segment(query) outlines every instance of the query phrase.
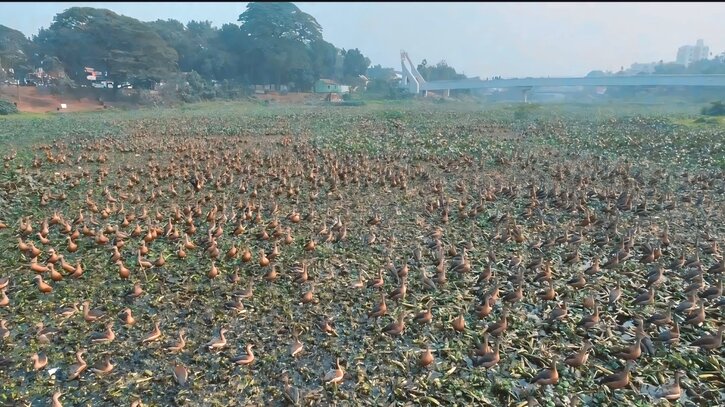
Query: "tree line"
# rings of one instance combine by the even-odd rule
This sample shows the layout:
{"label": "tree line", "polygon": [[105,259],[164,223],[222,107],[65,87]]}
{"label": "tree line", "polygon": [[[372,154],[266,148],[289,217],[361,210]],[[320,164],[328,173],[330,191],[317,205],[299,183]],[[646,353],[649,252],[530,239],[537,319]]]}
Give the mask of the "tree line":
{"label": "tree line", "polygon": [[68,84],[87,83],[87,67],[107,74],[107,79],[116,83],[128,82],[138,87],[150,87],[182,72],[191,74],[195,80],[252,84],[286,85],[292,90],[308,91],[317,79],[326,78],[350,83],[366,73],[371,61],[357,49],[339,49],[323,39],[322,29],[314,17],[302,11],[292,3],[252,3],[239,15],[237,23],[228,23],[217,29],[208,21],[191,21],[185,25],[173,19],[144,22],[103,9],[84,7],[74,7],[56,15],[51,25],[29,39],[16,30],[0,25],[0,65],[6,74],[12,69],[17,79],[39,67],[53,76],[65,77]]}

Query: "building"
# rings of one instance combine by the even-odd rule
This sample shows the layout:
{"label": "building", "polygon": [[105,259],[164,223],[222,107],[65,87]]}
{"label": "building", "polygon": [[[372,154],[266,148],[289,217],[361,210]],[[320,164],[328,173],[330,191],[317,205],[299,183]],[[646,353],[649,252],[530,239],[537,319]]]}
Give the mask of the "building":
{"label": "building", "polygon": [[709,55],[709,47],[705,46],[703,39],[698,39],[696,45],[687,45],[683,46],[678,49],[676,62],[681,65],[687,66],[692,63],[700,60],[707,59]]}
{"label": "building", "polygon": [[649,74],[654,73],[656,67],[659,62],[652,62],[650,63],[633,63],[630,68],[626,72],[629,74],[636,74],[645,73]]}
{"label": "building", "polygon": [[346,86],[339,84],[332,80],[328,79],[319,79],[314,86],[314,93],[345,93],[349,92],[349,86]]}

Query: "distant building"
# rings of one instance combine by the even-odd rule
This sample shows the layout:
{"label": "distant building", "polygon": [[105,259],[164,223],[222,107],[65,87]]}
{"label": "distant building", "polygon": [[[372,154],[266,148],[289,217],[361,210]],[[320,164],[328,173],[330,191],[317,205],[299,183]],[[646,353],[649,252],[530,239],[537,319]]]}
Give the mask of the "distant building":
{"label": "distant building", "polygon": [[345,86],[338,83],[330,79],[319,79],[314,86],[314,93],[344,93],[349,92],[349,86]]}
{"label": "distant building", "polygon": [[678,49],[676,61],[678,64],[687,66],[692,63],[700,60],[707,59],[709,55],[709,47],[705,46],[703,39],[698,39],[696,45],[687,45],[683,46]]}
{"label": "distant building", "polygon": [[627,73],[632,74],[647,73],[649,74],[654,73],[656,65],[659,63],[657,62],[652,62],[650,63],[635,63],[631,64],[631,66],[627,71]]}

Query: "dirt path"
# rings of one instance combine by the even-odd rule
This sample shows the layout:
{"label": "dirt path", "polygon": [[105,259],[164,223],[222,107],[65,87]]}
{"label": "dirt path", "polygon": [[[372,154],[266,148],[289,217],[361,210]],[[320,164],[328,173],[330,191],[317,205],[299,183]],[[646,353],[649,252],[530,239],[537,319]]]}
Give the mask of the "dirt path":
{"label": "dirt path", "polygon": [[84,98],[79,101],[70,97],[40,93],[36,87],[28,87],[0,86],[0,97],[14,102],[18,102],[18,109],[20,112],[37,113],[44,113],[57,111],[61,104],[66,104],[66,108],[61,111],[76,112],[101,110],[104,108],[97,102],[88,98]]}

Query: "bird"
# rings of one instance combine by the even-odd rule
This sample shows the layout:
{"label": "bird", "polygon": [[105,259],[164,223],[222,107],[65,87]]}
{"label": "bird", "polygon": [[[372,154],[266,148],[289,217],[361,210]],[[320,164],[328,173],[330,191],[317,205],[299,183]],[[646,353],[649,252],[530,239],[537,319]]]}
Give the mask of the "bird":
{"label": "bird", "polygon": [[541,371],[534,377],[529,382],[533,384],[544,385],[556,385],[559,380],[559,374],[557,368],[557,358],[555,357],[550,360],[550,367]]}
{"label": "bird", "polygon": [[173,376],[179,385],[184,386],[186,385],[188,378],[188,369],[184,366],[178,363],[175,363],[172,368],[172,372]]}
{"label": "bird", "polygon": [[337,358],[336,363],[336,369],[332,369],[327,372],[323,379],[326,384],[336,384],[340,383],[343,379],[345,374],[343,369],[341,368],[339,358]]}
{"label": "bird", "polygon": [[386,314],[387,313],[386,296],[384,292],[381,292],[381,300],[379,304],[374,307],[372,311],[368,313],[368,318],[377,318],[382,316]]}
{"label": "bird", "polygon": [[166,347],[165,350],[171,352],[178,352],[182,350],[185,346],[186,344],[185,338],[186,332],[187,331],[183,328],[179,330],[178,338],[179,338],[177,343],[173,345]]}
{"label": "bird", "polygon": [[157,321],[158,322],[154,322],[154,328],[151,333],[148,334],[141,342],[142,344],[155,341],[159,339],[162,335],[162,333],[159,327],[159,322]]}
{"label": "bird", "polygon": [[579,367],[587,363],[588,357],[588,353],[590,349],[591,351],[592,345],[590,341],[586,341],[580,350],[574,354],[570,355],[565,358],[564,363],[572,367]]}
{"label": "bird", "polygon": [[10,304],[10,300],[9,298],[6,294],[5,289],[0,289],[0,307],[6,307]]}
{"label": "bird", "polygon": [[303,349],[303,344],[299,339],[299,334],[295,329],[292,334],[294,339],[292,343],[291,343],[289,347],[289,351],[292,357],[294,357],[301,353]]}
{"label": "bird", "polygon": [[40,352],[36,353],[31,356],[31,360],[33,361],[33,366],[34,370],[40,370],[47,366],[48,362],[48,358],[44,352]]}
{"label": "bird", "polygon": [[679,342],[680,336],[679,326],[676,320],[672,320],[673,327],[668,330],[661,331],[658,337],[653,340],[660,342],[667,344],[675,344]]}
{"label": "bird", "polygon": [[90,308],[90,302],[85,300],[82,304],[84,313],[84,320],[87,322],[93,322],[103,317],[106,314],[103,312],[98,310],[94,310]]}
{"label": "bird", "polygon": [[426,349],[422,350],[421,353],[419,360],[419,365],[422,367],[426,367],[429,365],[434,362],[434,357],[431,351],[430,347],[427,346]]}
{"label": "bird", "polygon": [[10,331],[7,327],[7,321],[5,320],[0,320],[0,339],[5,339],[9,337],[10,335]]}
{"label": "bird", "polygon": [[110,360],[111,356],[107,354],[103,361],[99,361],[91,370],[98,375],[106,375],[110,373],[114,369],[115,365],[112,364]]}
{"label": "bird", "polygon": [[59,316],[62,318],[68,318],[72,316],[77,312],[79,311],[77,303],[73,303],[71,307],[65,307],[58,309],[57,314]]}
{"label": "bird", "polygon": [[654,325],[660,326],[669,324],[672,320],[671,309],[673,305],[672,301],[670,301],[666,310],[664,313],[658,313],[654,314],[647,318],[647,322]]}
{"label": "bird", "polygon": [[480,356],[476,357],[473,361],[474,366],[482,366],[486,368],[490,368],[497,364],[500,360],[500,341],[496,340],[493,351]]}
{"label": "bird", "polygon": [[650,286],[647,291],[645,291],[636,296],[632,302],[633,305],[645,305],[654,303],[654,287]]}
{"label": "bird", "polygon": [[718,329],[718,333],[715,335],[705,335],[691,342],[689,346],[695,346],[699,347],[704,350],[714,350],[720,347],[722,343],[722,337],[725,330],[725,325],[721,325]]}
{"label": "bird", "polygon": [[131,326],[135,324],[135,320],[133,316],[132,317],[132,312],[130,308],[127,308],[122,311],[120,315],[121,315],[120,320],[125,324],[123,325]]}
{"label": "bird", "polygon": [[567,304],[565,300],[561,305],[553,308],[547,318],[547,322],[552,323],[555,321],[564,319],[568,313]]}
{"label": "bird", "polygon": [[210,350],[218,350],[222,349],[227,346],[227,341],[224,334],[227,332],[227,328],[221,328],[218,335],[213,337],[205,346]]}
{"label": "bird", "polygon": [[39,322],[35,325],[37,330],[36,335],[40,343],[49,343],[51,338],[60,332],[56,329],[51,327],[45,327],[43,322]]}
{"label": "bird", "polygon": [[597,325],[600,321],[600,317],[599,313],[598,304],[595,303],[593,313],[582,318],[578,324],[578,326],[587,330]]}
{"label": "bird", "polygon": [[492,323],[488,325],[485,331],[496,337],[500,335],[507,330],[508,324],[507,319],[509,312],[508,308],[503,308],[499,321]]}
{"label": "bird", "polygon": [[615,354],[616,357],[626,360],[634,360],[640,357],[642,352],[641,345],[643,337],[638,334],[635,338],[635,343],[628,348],[617,352]]}
{"label": "bird", "polygon": [[614,305],[621,298],[622,292],[621,282],[618,279],[616,287],[611,289],[609,292],[609,305]]}
{"label": "bird", "polygon": [[704,301],[701,297],[698,301],[699,307],[695,310],[690,313],[686,318],[683,324],[686,325],[694,325],[696,326],[704,323],[706,318]]}
{"label": "bird", "polygon": [[34,278],[35,282],[36,281],[39,291],[45,294],[47,294],[53,291],[53,287],[43,281],[43,279],[41,275],[36,275]]}
{"label": "bird", "polygon": [[383,328],[382,332],[389,335],[393,336],[397,336],[401,334],[405,327],[405,320],[406,312],[401,312],[398,316],[397,320],[389,324]]}
{"label": "bird", "polygon": [[463,317],[463,315],[459,315],[458,317],[453,320],[452,325],[453,329],[458,332],[461,332],[465,331],[465,324],[466,326],[465,320]]}
{"label": "bird", "polygon": [[686,376],[685,372],[681,370],[676,370],[675,375],[673,382],[662,386],[655,391],[655,398],[663,398],[671,401],[678,400],[682,395],[682,389],[680,385],[681,378]]}
{"label": "bird", "polygon": [[414,318],[415,322],[419,323],[420,324],[427,324],[431,322],[432,320],[432,302],[428,302],[427,309],[418,313]]}
{"label": "bird", "polygon": [[62,403],[60,402],[60,398],[62,394],[60,391],[56,391],[52,396],[52,401],[51,406],[54,407],[62,407]]}
{"label": "bird", "polygon": [[232,362],[239,365],[248,365],[253,363],[255,359],[255,355],[253,354],[252,349],[255,346],[252,344],[247,344],[245,348],[247,354],[243,354],[232,359]]}
{"label": "bird", "polygon": [[115,338],[115,334],[113,331],[113,322],[107,323],[105,332],[101,333],[93,333],[91,336],[91,341],[94,343],[108,343],[113,342]]}
{"label": "bird", "polygon": [[604,377],[600,378],[599,383],[600,385],[604,385],[608,387],[612,390],[619,389],[625,387],[629,385],[630,379],[630,371],[632,367],[634,362],[630,360],[626,364],[623,370]]}
{"label": "bird", "polygon": [[79,378],[82,373],[87,369],[87,364],[82,358],[82,356],[85,352],[85,350],[80,350],[76,352],[76,359],[78,363],[71,365],[69,369],[68,380],[73,380]]}

